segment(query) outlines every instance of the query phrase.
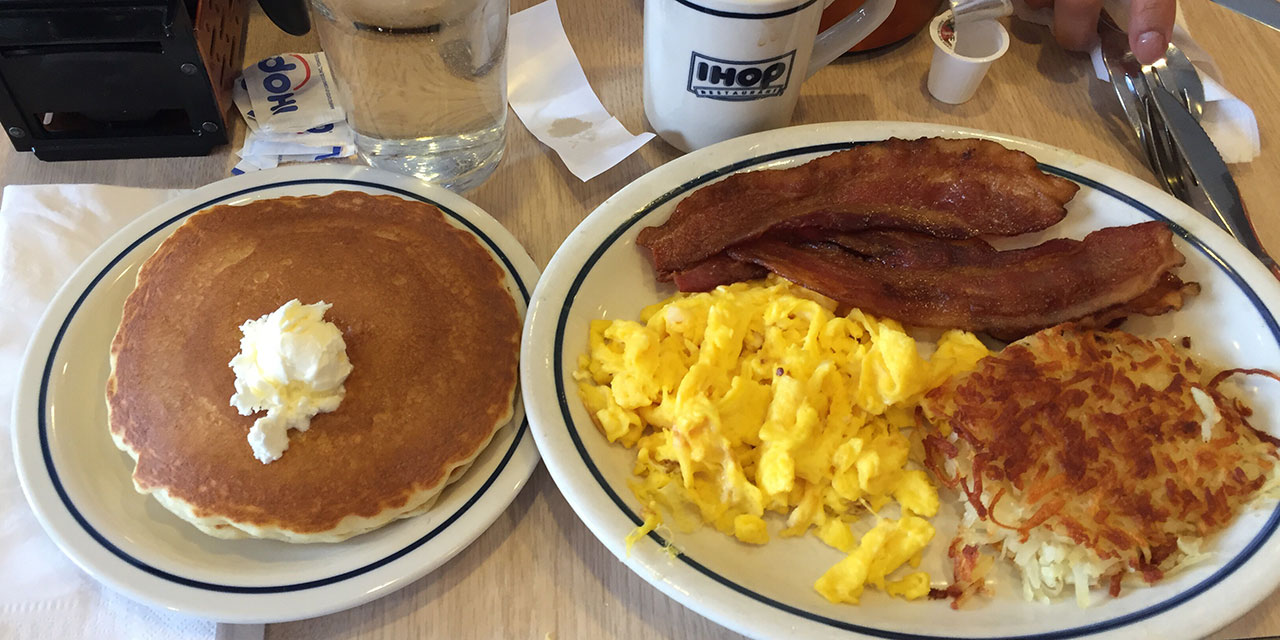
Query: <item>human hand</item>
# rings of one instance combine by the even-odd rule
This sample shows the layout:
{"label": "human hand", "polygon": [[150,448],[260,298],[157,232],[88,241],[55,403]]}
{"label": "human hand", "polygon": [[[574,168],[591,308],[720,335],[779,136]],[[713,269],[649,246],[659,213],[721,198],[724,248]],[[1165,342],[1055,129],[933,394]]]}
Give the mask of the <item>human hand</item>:
{"label": "human hand", "polygon": [[[1130,0],[1128,29],[1130,49],[1141,64],[1150,64],[1163,57],[1171,36],[1176,12],[1176,0]],[[1097,24],[1102,7],[1102,0],[1027,0],[1027,4],[1033,8],[1053,7],[1053,29],[1057,40],[1064,48],[1086,52],[1097,40]]]}

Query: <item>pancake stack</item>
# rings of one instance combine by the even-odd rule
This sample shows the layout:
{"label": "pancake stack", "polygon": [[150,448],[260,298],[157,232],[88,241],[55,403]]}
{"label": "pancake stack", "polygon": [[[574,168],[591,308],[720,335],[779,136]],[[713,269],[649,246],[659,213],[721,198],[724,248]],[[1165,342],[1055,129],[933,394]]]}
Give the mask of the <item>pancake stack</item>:
{"label": "pancake stack", "polygon": [[[472,235],[449,224],[435,206],[394,197],[342,191],[325,196],[277,198],[236,206],[217,206],[190,216],[141,268],[111,348],[112,371],[107,388],[110,429],[116,445],[135,459],[134,486],[206,533],[223,538],[257,537],[296,542],[336,542],[428,510],[448,483],[457,479],[512,416],[521,321],[501,268]],[[245,437],[257,416],[240,416],[229,403],[236,379],[227,362],[239,351],[240,324],[271,312],[294,297],[307,304],[322,301],[333,304],[325,317],[341,329],[353,370],[345,382],[346,396],[336,411],[315,416],[306,432],[290,431],[288,451],[269,465],[257,461]]]}

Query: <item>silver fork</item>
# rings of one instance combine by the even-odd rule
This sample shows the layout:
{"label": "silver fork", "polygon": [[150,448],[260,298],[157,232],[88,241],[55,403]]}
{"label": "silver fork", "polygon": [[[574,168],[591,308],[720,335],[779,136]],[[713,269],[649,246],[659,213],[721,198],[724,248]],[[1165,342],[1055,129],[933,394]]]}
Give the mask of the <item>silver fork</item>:
{"label": "silver fork", "polygon": [[[1154,103],[1155,99],[1152,92],[1163,86],[1160,82],[1154,67],[1145,64],[1142,68],[1142,80],[1145,84],[1141,97],[1144,122],[1151,143],[1147,153],[1156,177],[1163,182],[1167,191],[1184,202],[1189,199],[1189,189],[1184,180],[1184,169],[1185,161],[1181,156],[1169,130]],[[1171,93],[1178,94],[1167,88]]]}
{"label": "silver fork", "polygon": [[1109,16],[1104,12],[1099,23],[1099,34],[1103,60],[1122,110],[1137,139],[1139,147],[1146,156],[1148,164],[1161,180],[1159,169],[1145,107],[1146,85],[1142,77],[1142,68],[1129,49],[1127,35],[1112,22]]}
{"label": "silver fork", "polygon": [[[1183,177],[1185,164],[1153,102],[1151,94],[1152,88],[1162,86],[1179,97],[1185,104],[1194,105],[1202,111],[1203,88],[1193,66],[1177,46],[1170,45],[1172,62],[1169,57],[1153,65],[1140,65],[1129,48],[1127,35],[1104,11],[1099,22],[1099,33],[1103,59],[1119,101],[1145,155],[1147,162],[1159,184],[1167,191],[1185,201],[1189,191]],[[1188,112],[1196,113],[1188,106]]]}
{"label": "silver fork", "polygon": [[1157,112],[1151,92],[1161,87],[1177,98],[1196,122],[1200,122],[1204,108],[1204,87],[1195,67],[1181,50],[1174,43],[1169,43],[1164,58],[1152,64],[1142,66],[1143,77],[1147,84],[1146,119],[1152,131],[1163,180],[1168,184],[1170,193],[1184,201],[1189,201],[1191,187],[1185,183],[1190,172],[1185,159],[1180,156],[1170,133]]}
{"label": "silver fork", "polygon": [[1204,87],[1195,67],[1182,50],[1171,42],[1167,47],[1166,57],[1151,65],[1160,84],[1181,101],[1191,115],[1199,122],[1202,118],[1205,100]]}

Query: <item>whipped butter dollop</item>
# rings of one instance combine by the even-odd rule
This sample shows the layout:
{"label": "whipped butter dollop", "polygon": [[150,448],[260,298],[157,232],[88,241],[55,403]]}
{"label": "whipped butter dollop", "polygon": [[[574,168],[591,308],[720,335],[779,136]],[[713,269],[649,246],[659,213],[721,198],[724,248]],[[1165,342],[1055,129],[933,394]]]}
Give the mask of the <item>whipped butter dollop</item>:
{"label": "whipped butter dollop", "polygon": [[336,410],[345,395],[344,381],[352,370],[341,329],[322,317],[332,305],[322,302],[305,305],[294,298],[273,312],[241,325],[240,351],[229,363],[235,374],[235,391],[229,403],[245,416],[264,410],[267,414],[257,419],[248,434],[248,441],[256,458],[265,464],[278,459],[288,447],[288,429],[307,431],[315,414]]}

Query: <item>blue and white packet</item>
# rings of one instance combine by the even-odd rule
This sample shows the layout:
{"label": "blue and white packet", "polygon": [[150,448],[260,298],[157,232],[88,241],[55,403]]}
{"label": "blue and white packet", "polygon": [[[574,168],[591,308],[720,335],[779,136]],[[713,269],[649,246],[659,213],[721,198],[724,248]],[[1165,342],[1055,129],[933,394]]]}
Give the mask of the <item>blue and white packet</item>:
{"label": "blue and white packet", "polygon": [[233,87],[234,102],[248,126],[243,145],[237,153],[242,159],[231,172],[235,174],[275,167],[281,162],[308,162],[352,156],[355,152],[354,134],[345,120],[345,112],[336,98],[336,90],[324,53],[286,53],[266,58],[246,68]]}
{"label": "blue and white packet", "polygon": [[271,133],[297,132],[316,126],[345,120],[345,112],[338,100],[337,92],[323,52],[306,54],[286,53],[266,58],[244,69],[241,75],[256,122],[261,131]]}

